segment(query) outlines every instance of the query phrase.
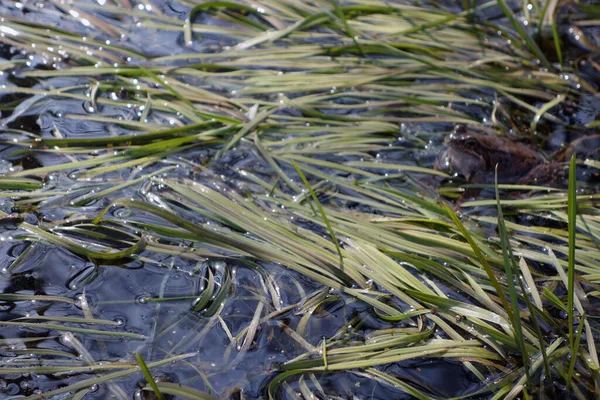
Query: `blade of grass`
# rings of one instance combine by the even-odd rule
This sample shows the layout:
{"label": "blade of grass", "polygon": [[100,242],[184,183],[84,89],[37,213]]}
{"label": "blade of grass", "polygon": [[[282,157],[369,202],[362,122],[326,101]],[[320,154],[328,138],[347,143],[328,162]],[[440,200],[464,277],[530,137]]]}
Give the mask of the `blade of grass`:
{"label": "blade of grass", "polygon": [[328,230],[337,252],[339,256],[340,265],[340,269],[344,269],[344,259],[337,239],[336,238],[335,233],[323,208],[312,188],[301,170],[297,164],[293,161],[291,161],[292,164],[305,185],[309,191],[319,211]]}
{"label": "blade of grass", "polygon": [[[569,169],[568,194],[568,273],[567,304],[569,341],[571,350],[571,357],[575,359],[577,355],[575,345],[574,319],[575,306],[574,302],[575,296],[575,257],[576,235],[577,202],[576,197],[577,184],[576,181],[576,156],[574,153],[571,157]],[[566,387],[570,387],[571,383],[569,380]]]}
{"label": "blade of grass", "polygon": [[571,356],[569,362],[569,367],[567,373],[567,378],[566,380],[568,389],[572,386],[574,369],[575,368],[575,364],[578,358],[578,351],[584,327],[584,323],[586,320],[586,316],[584,313],[581,317],[578,328],[576,333],[576,337],[571,348]]}
{"label": "blade of grass", "polygon": [[498,5],[509,20],[514,28],[517,32],[521,38],[527,45],[532,52],[540,61],[545,68],[550,68],[550,64],[540,49],[530,36],[516,19],[512,11],[506,4],[504,0],[496,0]]}
{"label": "blade of grass", "polygon": [[503,215],[498,186],[498,165],[495,166],[495,190],[497,205],[498,221],[498,225],[500,240],[502,251],[509,297],[512,305],[512,314],[509,314],[511,318],[516,341],[521,351],[521,357],[527,378],[528,386],[532,387],[531,378],[529,374],[529,356],[526,348],[525,343],[519,305],[518,304],[518,296],[515,285],[515,280],[517,277],[513,276],[514,261],[509,253],[509,245],[508,232],[504,223],[504,219]]}
{"label": "blade of grass", "polygon": [[213,396],[208,393],[200,391],[190,387],[177,383],[163,382],[159,382],[155,384],[162,393],[187,399],[192,400],[217,400],[218,398]]}
{"label": "blade of grass", "polygon": [[146,380],[159,400],[164,400],[164,398],[151,374],[149,369],[140,353],[136,352],[135,356],[140,368]]}
{"label": "blade of grass", "polygon": [[146,239],[144,235],[141,236],[138,241],[128,248],[123,250],[111,252],[105,252],[93,251],[82,245],[80,245],[73,241],[55,234],[50,233],[43,229],[33,225],[25,223],[21,223],[23,228],[43,239],[63,247],[76,254],[98,261],[112,262],[128,258],[141,252],[146,247]]}
{"label": "blade of grass", "polygon": [[443,206],[447,214],[454,222],[463,236],[467,241],[473,250],[476,256],[480,262],[495,290],[499,298],[502,303],[507,316],[513,315],[512,314],[511,308],[507,300],[503,290],[495,276],[494,272],[489,265],[487,260],[469,233],[453,210],[445,204]]}
{"label": "blade of grass", "polygon": [[147,338],[143,335],[126,332],[97,330],[93,329],[78,328],[59,324],[41,323],[33,323],[9,321],[0,321],[0,325],[13,326],[24,328],[55,330],[62,332],[76,332],[90,335],[113,336],[117,336],[134,340],[144,340]]}
{"label": "blade of grass", "polygon": [[[41,400],[51,398],[60,394],[69,392],[90,387],[96,384],[101,384],[105,382],[109,382],[115,379],[121,378],[139,372],[141,368],[137,367],[135,368],[131,368],[121,371],[81,381],[62,387],[58,389],[29,396],[28,400]],[[198,353],[188,353],[171,357],[155,362],[150,363],[148,367],[152,368],[170,364],[174,362],[195,356]]]}
{"label": "blade of grass", "polygon": [[568,295],[567,305],[569,334],[570,346],[573,350],[574,340],[574,308],[575,286],[575,257],[576,235],[577,199],[576,201],[576,156],[574,153],[571,157],[569,169],[568,196],[568,278],[567,297]]}

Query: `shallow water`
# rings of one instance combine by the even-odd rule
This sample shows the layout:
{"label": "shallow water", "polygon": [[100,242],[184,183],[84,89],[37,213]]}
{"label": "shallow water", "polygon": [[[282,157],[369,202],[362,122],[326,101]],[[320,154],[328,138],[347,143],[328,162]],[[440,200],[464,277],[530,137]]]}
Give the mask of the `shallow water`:
{"label": "shallow water", "polygon": [[[231,258],[231,253],[204,245],[203,250],[219,253],[208,260],[145,250],[136,258],[113,263],[93,262],[55,245],[33,240],[34,235],[17,227],[19,222],[6,219],[0,225],[0,293],[58,296],[79,300],[77,304],[23,301],[0,301],[0,318],[4,321],[26,316],[82,317],[86,312],[116,324],[103,326],[103,330],[143,335],[134,339],[117,336],[75,335],[92,361],[132,360],[132,354],[140,351],[147,363],[178,354],[196,352],[184,367],[167,365],[152,370],[153,374],[225,398],[237,398],[239,389],[249,399],[264,398],[278,365],[307,352],[306,346],[292,339],[285,329],[298,326],[306,311],[301,305],[310,298],[321,296],[329,300],[315,309],[301,337],[317,348],[324,338],[342,334],[348,342],[361,340],[370,332],[395,326],[379,319],[369,306],[325,287],[279,264]],[[139,121],[144,114],[144,100],[133,81],[117,81],[98,89],[98,103],[91,98],[97,76],[34,78],[24,76],[26,72],[76,65],[75,57],[58,60],[5,43],[0,48],[1,61],[16,63],[0,75],[1,133],[0,172],[9,173],[86,160],[90,154],[24,148],[18,143],[28,139],[112,137],[137,134],[134,127],[85,118],[93,115],[125,121]],[[211,215],[201,215],[164,185],[147,179],[98,199],[89,197],[119,183],[154,173],[165,167],[178,166],[159,176],[192,179],[223,193],[229,190],[265,195],[265,188],[238,172],[243,170],[272,183],[274,170],[250,142],[242,142],[217,161],[213,160],[219,146],[195,146],[152,163],[119,169],[96,176],[85,177],[86,167],[51,172],[43,178],[44,192],[53,193],[34,205],[19,198],[0,198],[0,209],[33,225],[66,221],[58,232],[69,238],[88,240],[93,230],[97,244],[129,246],[127,237],[118,238],[113,231],[90,227],[91,219],[117,198],[132,198],[169,207],[191,223],[215,223]],[[215,54],[241,41],[227,34],[204,33],[188,47],[180,31],[149,27],[135,16],[96,12],[98,17],[126,33],[116,36],[66,17],[64,10],[50,2],[2,2],[0,15],[40,24],[55,24],[65,31],[140,52],[147,58],[189,54],[191,59],[161,60],[160,65],[177,66],[211,62],[195,58],[195,53]],[[431,167],[452,122],[399,122],[413,113],[399,108],[392,117],[397,118],[398,131],[372,140],[381,147],[375,152],[350,149],[333,154],[316,154],[312,157],[335,163],[403,161],[405,165]],[[476,378],[460,363],[425,359],[377,367],[437,397],[455,397],[479,388]],[[357,374],[345,372],[319,379],[320,389],[312,382],[306,383],[316,392],[322,389],[328,398],[413,398],[402,391]],[[9,399],[45,392],[94,376],[86,372],[67,372],[51,376],[36,373],[4,374],[0,383],[0,392]],[[0,339],[36,337],[34,348],[58,350],[82,358],[81,349],[67,337],[50,330],[20,326],[3,326]],[[213,93],[267,102],[279,98],[276,89],[273,93],[245,94],[246,83],[236,77],[181,77],[183,81]],[[190,310],[205,287],[209,268],[219,288],[230,278],[231,284],[219,322]],[[529,139],[548,154],[596,129],[570,130],[541,121],[539,131]],[[600,102],[592,95],[584,97],[577,107],[563,109],[561,117],[578,126],[598,121]],[[289,310],[260,326],[244,357],[238,357],[242,337],[231,338],[247,329],[260,303],[265,307],[262,316],[290,306]],[[138,210],[112,209],[110,219],[127,218],[132,234],[151,224],[164,225],[163,219]],[[350,98],[339,97],[318,111],[341,118],[359,113],[378,116],[374,108],[335,109],[335,104],[363,104],[354,92]],[[155,6],[166,17],[184,20],[190,7],[174,1],[135,2],[139,10]],[[148,122],[170,126],[189,124],[191,119],[155,107],[147,117]],[[417,181],[434,194],[436,181],[418,175],[387,180],[394,189],[413,190]],[[376,213],[368,204],[322,195],[319,201],[351,210]],[[7,345],[2,349],[1,362],[7,367],[19,365],[20,360],[36,360],[36,356],[18,355]],[[124,58],[123,53],[111,52],[104,65],[148,65],[141,57]],[[122,391],[131,399],[143,380],[139,373],[117,381]],[[11,93],[11,87],[48,91],[62,89],[85,99],[60,96]],[[230,29],[237,26],[202,12],[193,23]],[[476,121],[488,114],[482,107],[456,104],[455,108]],[[595,170],[581,169],[580,179],[589,183],[588,193],[595,192],[600,181]],[[118,398],[115,389],[103,384],[85,398]],[[597,70],[581,61],[581,76],[592,85],[598,85]],[[273,119],[279,121],[303,114],[292,106],[279,108]],[[191,242],[157,235],[154,243],[188,248]],[[325,167],[321,171],[333,177],[361,178],[351,172]],[[291,398],[302,390],[297,381],[291,381],[289,390],[281,390],[281,398]],[[297,224],[326,238],[328,232],[307,220]],[[275,284],[280,300],[273,305],[265,293],[269,283]],[[274,128],[272,134],[286,140],[294,136]],[[569,56],[572,60],[588,52],[575,48]],[[484,88],[478,96],[489,99],[495,92]],[[485,16],[494,21],[501,16],[496,9]],[[597,156],[598,145],[589,145],[590,157]],[[339,189],[340,195],[358,194],[345,188]],[[381,169],[362,167],[370,172],[384,175]],[[53,360],[68,360],[68,355],[55,355]],[[292,98],[308,93],[300,91],[288,95]],[[599,31],[594,27],[587,30],[591,37]],[[111,154],[105,145],[96,152]],[[319,42],[319,38],[306,38],[306,43]],[[284,166],[285,173],[293,173],[292,167]],[[126,107],[116,101],[132,101]],[[287,73],[297,69],[278,68]],[[324,128],[314,136],[328,133]]]}

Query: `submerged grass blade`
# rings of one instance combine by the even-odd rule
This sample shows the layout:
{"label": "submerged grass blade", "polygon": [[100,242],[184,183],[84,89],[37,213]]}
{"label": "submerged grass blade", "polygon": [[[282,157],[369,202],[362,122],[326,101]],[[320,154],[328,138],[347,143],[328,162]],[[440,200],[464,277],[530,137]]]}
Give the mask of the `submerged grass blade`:
{"label": "submerged grass blade", "polygon": [[47,323],[30,323],[18,321],[0,321],[0,325],[13,326],[24,328],[54,330],[62,332],[76,332],[89,335],[96,335],[112,337],[116,336],[126,338],[133,340],[144,340],[147,338],[143,335],[126,332],[111,331],[92,329],[80,328],[57,324]]}
{"label": "submerged grass blade", "polygon": [[110,251],[104,252],[90,250],[86,247],[64,237],[48,232],[41,228],[23,222],[22,227],[28,231],[47,241],[66,248],[74,253],[88,258],[92,260],[108,262],[112,262],[128,258],[141,252],[146,247],[146,238],[142,235],[137,242],[128,248],[123,250],[111,252]]}
{"label": "submerged grass blade", "polygon": [[15,177],[5,176],[0,178],[0,190],[34,190],[43,188],[43,184],[40,180],[24,178]]}
{"label": "submerged grass blade", "polygon": [[[64,386],[58,389],[42,393],[29,396],[29,400],[42,400],[65,393],[90,387],[97,384],[101,384],[107,382],[140,372],[140,367],[135,368],[130,368],[125,370],[88,379]],[[163,366],[195,356],[197,353],[187,353],[184,354],[166,358],[156,362],[149,363],[148,367],[151,368]]]}

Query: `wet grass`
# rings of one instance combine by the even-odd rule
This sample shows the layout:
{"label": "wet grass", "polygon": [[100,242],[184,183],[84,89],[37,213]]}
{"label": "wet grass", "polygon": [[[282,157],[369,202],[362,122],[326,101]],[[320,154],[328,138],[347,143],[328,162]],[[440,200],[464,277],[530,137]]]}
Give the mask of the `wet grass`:
{"label": "wet grass", "polygon": [[[15,162],[0,178],[0,195],[13,201],[12,209],[2,211],[0,222],[18,228],[5,239],[25,245],[3,270],[7,279],[22,274],[39,245],[58,247],[100,268],[139,261],[162,269],[165,283],[176,259],[191,260],[199,266],[184,271],[199,278],[197,290],[170,296],[161,290],[141,300],[157,308],[154,323],[145,333],[129,332],[125,325],[103,317],[89,306],[85,286],[56,295],[33,291],[0,293],[0,302],[19,310],[0,320],[0,326],[19,328],[4,335],[3,374],[32,373],[69,379],[27,395],[34,400],[66,393],[77,399],[102,387],[115,398],[131,398],[125,379],[144,379],[139,390],[191,399],[236,396],[237,387],[215,388],[221,377],[253,359],[263,331],[277,332],[296,348],[282,360],[244,373],[264,379],[253,392],[276,398],[332,397],[336,391],[325,386],[327,379],[347,372],[420,399],[445,398],[432,381],[403,378],[385,367],[426,360],[461,364],[473,383],[463,395],[503,398],[548,396],[586,399],[599,391],[596,308],[600,290],[600,224],[597,190],[576,171],[597,174],[598,162],[574,155],[568,164],[568,188],[519,185],[486,185],[495,195],[455,204],[465,187],[447,184],[448,175],[432,168],[434,157],[454,125],[465,124],[497,134],[516,135],[543,146],[557,129],[584,134],[591,125],[569,118],[568,111],[598,93],[561,43],[568,23],[578,27],[594,26],[595,6],[581,7],[571,22],[560,19],[561,8],[544,3],[464,2],[463,9],[450,11],[432,4],[313,1],[274,0],[261,3],[261,9],[243,2],[177,2],[188,13],[184,21],[145,3],[109,2],[103,6],[76,1],[32,10],[30,16],[7,15],[2,22],[0,42],[25,54],[3,62],[1,70],[29,84],[2,86],[0,94],[21,100],[3,104],[2,135],[8,161],[32,155],[53,160],[27,169]],[[60,123],[38,134],[21,125],[24,117],[36,115],[54,102],[77,101],[84,109],[67,109],[60,118],[67,126],[108,127],[106,132],[62,132]],[[314,331],[315,322],[337,302],[363,305],[380,324],[378,329],[351,314],[328,336]],[[178,35],[176,52],[135,46],[121,36],[134,31]],[[256,275],[257,288],[243,288],[247,308],[242,325],[231,321],[235,293],[243,290],[235,275],[243,267]],[[300,280],[293,281],[300,300],[286,301],[280,277],[268,265],[315,281],[320,289],[306,293]],[[201,356],[215,329],[224,332],[227,341],[220,365],[212,365]],[[186,374],[182,383],[152,378],[154,372],[174,363]],[[60,28],[33,22],[56,12],[65,20]],[[106,350],[110,340],[122,340],[124,352],[115,357]],[[253,163],[236,165],[230,159],[251,153]],[[179,304],[179,312],[165,317],[161,310],[170,303]],[[63,350],[38,345],[59,336]],[[597,71],[592,51],[584,60]],[[77,316],[61,306],[77,306]],[[82,342],[95,344],[93,355]]]}

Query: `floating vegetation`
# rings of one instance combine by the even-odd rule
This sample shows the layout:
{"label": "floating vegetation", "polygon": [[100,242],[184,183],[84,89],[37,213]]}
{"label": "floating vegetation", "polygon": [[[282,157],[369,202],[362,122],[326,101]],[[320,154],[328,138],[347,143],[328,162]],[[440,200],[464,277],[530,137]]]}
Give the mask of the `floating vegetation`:
{"label": "floating vegetation", "polygon": [[[53,1],[0,4],[0,138],[0,213],[3,289],[0,295],[3,395],[41,398],[191,398],[365,398],[370,397],[459,398],[571,397],[585,400],[599,391],[596,313],[600,291],[600,213],[598,209],[598,96],[600,9],[597,5],[550,2],[462,2],[462,8],[437,2],[325,1],[270,0],[262,2],[118,1]],[[433,164],[456,124],[517,140],[541,151],[554,171],[569,171],[551,183],[476,181],[462,171],[439,171]]]}

